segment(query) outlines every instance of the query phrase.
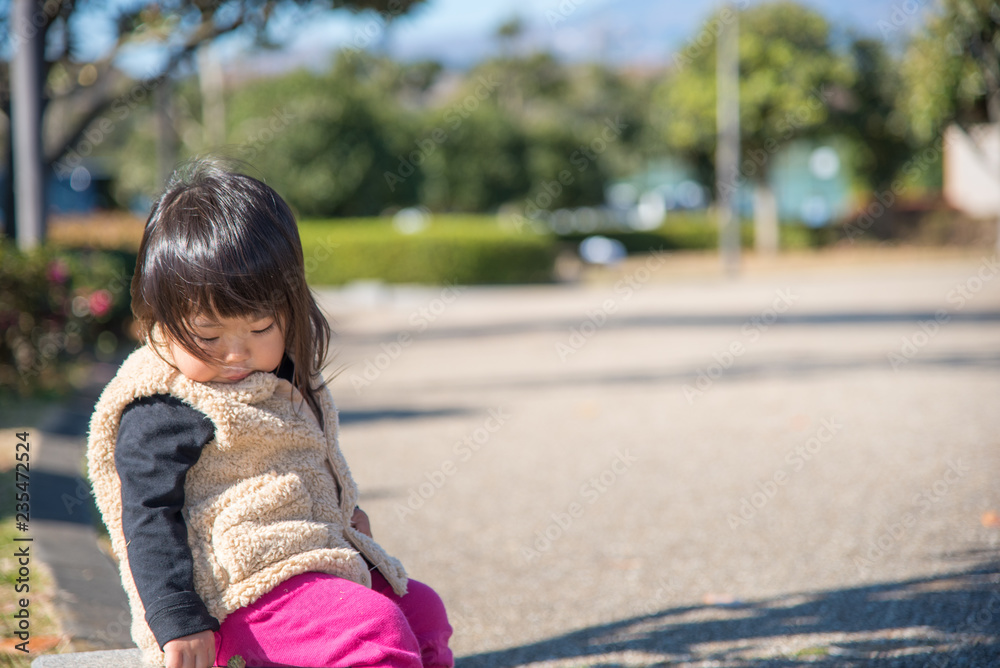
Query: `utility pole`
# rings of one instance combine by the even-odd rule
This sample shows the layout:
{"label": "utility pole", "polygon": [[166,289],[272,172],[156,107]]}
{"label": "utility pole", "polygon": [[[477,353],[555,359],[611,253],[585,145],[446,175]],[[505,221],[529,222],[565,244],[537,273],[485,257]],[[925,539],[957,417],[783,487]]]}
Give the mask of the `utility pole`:
{"label": "utility pole", "polygon": [[165,188],[176,166],[178,141],[173,119],[172,88],[172,81],[168,75],[162,78],[153,92],[153,100],[156,122],[156,146],[158,183],[157,190]]}
{"label": "utility pole", "polygon": [[11,130],[14,170],[15,221],[17,233],[17,245],[23,251],[31,250],[43,242],[45,237],[45,205],[41,126],[42,82],[41,78],[44,34],[37,21],[45,17],[41,0],[13,0],[10,38],[14,48],[12,73]]}
{"label": "utility pole", "polygon": [[717,39],[717,123],[716,184],[720,255],[725,273],[733,279],[740,272],[740,223],[737,200],[739,176],[740,149],[739,94],[739,33],[738,10],[730,3],[725,3],[719,16],[722,27]]}
{"label": "utility pole", "polygon": [[225,143],[226,135],[224,88],[224,74],[218,58],[211,50],[211,45],[204,45],[199,49],[197,58],[199,83],[202,100],[202,113],[203,145],[211,151],[215,151]]}

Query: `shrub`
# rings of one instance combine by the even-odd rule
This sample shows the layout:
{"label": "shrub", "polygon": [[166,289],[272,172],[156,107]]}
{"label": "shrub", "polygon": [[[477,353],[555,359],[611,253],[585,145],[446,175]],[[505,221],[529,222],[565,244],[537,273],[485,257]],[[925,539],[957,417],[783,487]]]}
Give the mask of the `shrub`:
{"label": "shrub", "polygon": [[433,217],[425,229],[412,234],[402,234],[385,219],[356,219],[341,221],[303,221],[299,226],[304,249],[307,277],[312,285],[335,285],[361,279],[376,279],[392,283],[456,284],[479,284],[548,282],[552,280],[556,249],[552,237],[518,233],[501,229],[492,217],[454,216]]}
{"label": "shrub", "polygon": [[92,361],[113,359],[123,345],[128,344],[130,324],[129,283],[135,258],[121,252],[70,250],[43,247],[29,253],[21,253],[10,242],[0,241],[0,338],[0,392],[22,395],[61,394],[83,384]]}

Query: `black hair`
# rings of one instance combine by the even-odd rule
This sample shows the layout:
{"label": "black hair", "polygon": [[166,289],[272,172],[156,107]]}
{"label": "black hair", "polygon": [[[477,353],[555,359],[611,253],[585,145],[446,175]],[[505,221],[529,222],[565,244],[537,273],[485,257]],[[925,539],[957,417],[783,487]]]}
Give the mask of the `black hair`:
{"label": "black hair", "polygon": [[191,321],[200,313],[220,317],[272,316],[284,331],[286,352],[295,362],[293,383],[319,415],[318,389],[322,384],[320,373],[328,351],[332,331],[306,284],[302,248],[294,215],[284,200],[264,182],[232,170],[216,159],[197,159],[177,170],[152,209],[145,226],[132,283],[132,309],[145,340],[150,341],[155,327],[193,355],[207,362],[215,361],[197,344]]}

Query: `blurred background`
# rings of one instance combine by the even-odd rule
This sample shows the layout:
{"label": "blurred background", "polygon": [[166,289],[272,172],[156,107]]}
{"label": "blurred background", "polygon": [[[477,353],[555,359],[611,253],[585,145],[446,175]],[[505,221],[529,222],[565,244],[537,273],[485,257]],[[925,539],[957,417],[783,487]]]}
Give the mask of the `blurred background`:
{"label": "blurred background", "polygon": [[[66,484],[70,499],[81,500],[77,459],[94,397],[135,343],[127,291],[146,214],[176,164],[202,154],[235,159],[285,197],[299,218],[309,279],[339,334],[333,387],[344,412],[344,439],[374,521],[391,526],[384,542],[415,557],[416,573],[436,581],[456,614],[457,647],[469,665],[517,665],[539,661],[643,665],[666,661],[838,661],[937,654],[975,662],[997,652],[996,621],[968,623],[956,610],[996,611],[998,511],[996,415],[1000,298],[996,253],[1000,223],[1000,8],[985,0],[839,0],[692,2],[581,0],[359,0],[103,1],[7,0],[0,7],[0,433],[11,442],[26,428],[74,463],[38,484]],[[40,651],[120,646],[121,636],[68,631],[57,605]],[[637,507],[679,518],[674,530],[619,521]],[[953,598],[914,598],[909,608],[865,608],[867,600],[907,600],[912,587]],[[475,440],[495,411],[514,407],[513,425]],[[477,495],[489,490],[517,510],[526,528]],[[936,486],[956,459],[974,465],[940,493]],[[626,489],[608,484],[630,469],[628,443],[642,462]],[[584,578],[571,596],[551,579],[561,570]],[[825,467],[783,482],[807,462],[824,450]],[[867,609],[857,629],[842,626],[841,612]],[[42,520],[59,521],[79,504],[56,504]],[[512,590],[524,585],[552,595],[542,604]],[[603,511],[569,516],[573,502],[589,509],[591,492]],[[911,511],[917,519],[902,542],[894,530]],[[759,620],[746,627],[707,625],[741,616]],[[462,553],[464,566],[453,566],[441,543]],[[847,631],[861,634],[842,647],[830,638]],[[481,584],[487,566],[502,592]],[[614,536],[593,547],[588,530]],[[825,587],[819,598],[782,598]],[[26,666],[9,646],[0,659]],[[836,457],[819,437],[839,438]],[[5,483],[14,484],[13,459],[5,464]],[[949,544],[964,556],[938,559]],[[61,591],[59,567],[48,590]]]}
{"label": "blurred background", "polygon": [[[734,274],[740,244],[766,256],[782,250],[827,248],[843,244],[991,245],[997,238],[997,38],[996,9],[988,2],[741,2],[733,4],[577,1],[534,4],[495,0],[472,7],[443,0],[362,0],[340,3],[289,1],[145,2],[4,3],[0,73],[0,212],[4,228],[4,284],[2,381],[25,392],[22,372],[41,358],[92,351],[106,357],[126,335],[125,291],[102,289],[110,273],[129,273],[144,215],[178,161],[210,153],[240,160],[284,195],[300,217],[307,251],[340,247],[339,262],[314,262],[309,268],[313,284],[335,285],[361,279],[424,283],[512,283],[572,279],[582,265],[655,250],[710,250],[728,244],[727,267]],[[580,254],[580,242],[592,234],[603,238]],[[20,48],[25,75],[18,78],[13,56]],[[16,254],[19,249],[43,248],[30,258]],[[60,383],[40,372],[32,383]]]}

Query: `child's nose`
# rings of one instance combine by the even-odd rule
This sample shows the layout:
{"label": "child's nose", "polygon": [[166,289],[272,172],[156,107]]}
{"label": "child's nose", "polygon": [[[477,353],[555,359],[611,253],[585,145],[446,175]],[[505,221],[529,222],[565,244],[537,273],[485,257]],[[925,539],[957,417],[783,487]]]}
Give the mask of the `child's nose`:
{"label": "child's nose", "polygon": [[231,364],[241,362],[249,358],[249,349],[245,342],[239,341],[234,341],[228,346],[224,360],[227,363]]}

